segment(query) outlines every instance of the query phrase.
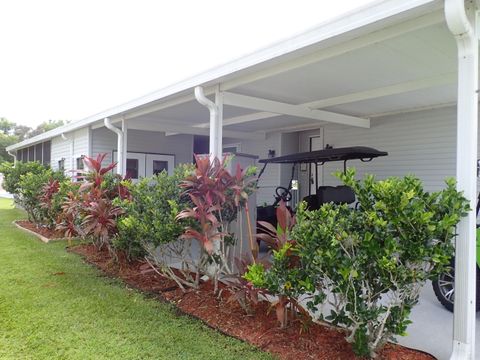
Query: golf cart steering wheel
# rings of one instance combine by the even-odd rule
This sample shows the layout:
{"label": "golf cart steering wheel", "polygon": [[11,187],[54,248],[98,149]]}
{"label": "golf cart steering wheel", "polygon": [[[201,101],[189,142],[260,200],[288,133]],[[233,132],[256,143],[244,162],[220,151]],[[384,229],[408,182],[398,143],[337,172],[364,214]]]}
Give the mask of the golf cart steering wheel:
{"label": "golf cart steering wheel", "polygon": [[275,191],[276,195],[277,203],[281,200],[282,200],[285,202],[287,202],[291,200],[292,199],[292,195],[289,189],[281,186],[278,186]]}

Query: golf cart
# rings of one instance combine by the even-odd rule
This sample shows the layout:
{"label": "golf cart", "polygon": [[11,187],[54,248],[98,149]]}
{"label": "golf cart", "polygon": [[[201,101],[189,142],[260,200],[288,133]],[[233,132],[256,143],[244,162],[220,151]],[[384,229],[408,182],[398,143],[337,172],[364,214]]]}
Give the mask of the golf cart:
{"label": "golf cart", "polygon": [[[388,155],[387,152],[379,151],[369,147],[358,146],[354,147],[334,148],[328,148],[321,150],[293,154],[259,160],[264,165],[257,178],[260,179],[268,164],[292,164],[290,181],[287,187],[278,186],[275,190],[274,201],[272,205],[257,207],[257,220],[269,222],[276,227],[276,217],[275,210],[279,202],[282,200],[288,204],[292,199],[292,190],[297,167],[303,164],[314,164],[315,172],[315,184],[318,184],[319,175],[318,166],[330,162],[337,162],[342,161],[345,172],[348,160],[360,160],[363,162],[370,162],[375,158]],[[323,204],[331,202],[338,204],[350,204],[355,202],[355,195],[352,189],[347,186],[318,186],[314,194],[309,186],[309,195],[302,198],[307,204],[307,208],[311,210],[319,209]]]}
{"label": "golf cart", "polygon": [[[454,281],[455,259],[456,258],[452,257],[449,270],[445,273],[440,275],[436,280],[432,281],[433,290],[437,298],[446,309],[453,312],[454,306]],[[480,240],[480,224],[477,224],[476,235],[476,289],[477,287],[476,296],[476,310],[480,312]],[[476,211],[477,219],[480,209],[480,192],[477,199]],[[480,159],[477,162],[477,178],[480,174]]]}

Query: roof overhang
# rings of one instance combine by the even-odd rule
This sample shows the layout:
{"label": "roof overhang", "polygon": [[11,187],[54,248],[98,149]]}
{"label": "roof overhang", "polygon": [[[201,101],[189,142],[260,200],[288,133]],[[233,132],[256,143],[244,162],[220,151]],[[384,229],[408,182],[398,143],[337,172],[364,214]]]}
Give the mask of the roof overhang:
{"label": "roof overhang", "polygon": [[[375,2],[318,26],[308,31],[251,54],[122,105],[65,125],[8,147],[9,152],[88,126],[96,126],[107,116],[114,122],[126,119],[130,127],[135,128],[135,123],[162,122],[174,133],[176,124],[180,133],[192,127],[200,131],[208,127],[206,110],[195,102],[193,89],[197,86],[203,86],[207,95],[213,94],[215,86],[231,94],[224,110],[224,128],[233,134],[264,133],[272,129],[307,128],[331,121],[356,126],[369,127],[368,118],[375,115],[361,110],[368,100],[377,99],[380,95],[385,101],[385,94],[392,96],[418,91],[434,86],[441,87],[456,81],[451,66],[445,71],[428,72],[424,75],[414,74],[406,77],[399,73],[400,82],[393,78],[382,84],[376,80],[374,86],[343,71],[335,62],[348,67],[348,57],[354,64],[359,57],[364,64],[369,61],[367,49],[373,48],[378,60],[382,61],[382,50],[387,61],[392,50],[381,45],[410,33],[413,39],[423,30],[443,24],[443,0],[389,0]],[[337,82],[347,85],[333,89],[327,79],[329,66],[332,72],[338,72]],[[351,103],[360,104],[360,111],[348,107]],[[378,113],[394,110],[386,104]],[[318,77],[308,78],[309,70],[313,75],[318,70]],[[373,69],[379,66],[371,62]],[[441,97],[432,101],[443,101]],[[454,42],[449,38],[446,42]]]}

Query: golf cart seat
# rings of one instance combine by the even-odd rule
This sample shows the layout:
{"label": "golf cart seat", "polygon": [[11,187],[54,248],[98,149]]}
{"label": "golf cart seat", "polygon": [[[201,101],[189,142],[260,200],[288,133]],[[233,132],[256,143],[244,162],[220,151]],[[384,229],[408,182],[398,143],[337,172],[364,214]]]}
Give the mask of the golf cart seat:
{"label": "golf cart seat", "polygon": [[355,202],[355,195],[353,191],[350,187],[346,186],[320,186],[317,190],[316,195],[310,195],[303,198],[303,201],[306,202],[307,208],[309,210],[318,210],[322,205],[327,203],[342,204],[350,204]]}
{"label": "golf cart seat", "polygon": [[329,186],[320,186],[317,190],[316,195],[318,199],[318,205],[320,206],[326,203],[343,204],[350,204],[355,202],[355,193],[351,188],[347,186],[342,185],[337,187]]}

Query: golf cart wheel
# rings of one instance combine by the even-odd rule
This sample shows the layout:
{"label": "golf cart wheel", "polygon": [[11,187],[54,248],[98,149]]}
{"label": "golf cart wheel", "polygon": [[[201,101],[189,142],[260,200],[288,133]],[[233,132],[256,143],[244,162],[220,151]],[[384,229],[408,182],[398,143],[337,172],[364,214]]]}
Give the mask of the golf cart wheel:
{"label": "golf cart wheel", "polygon": [[[452,259],[450,270],[440,275],[437,280],[432,281],[433,290],[437,298],[442,305],[449,311],[453,312],[454,306],[454,297],[455,293],[454,286],[454,259]],[[477,290],[476,303],[476,311],[480,311],[480,296]],[[477,266],[476,278],[477,288],[479,288],[480,282],[479,271]]]}

